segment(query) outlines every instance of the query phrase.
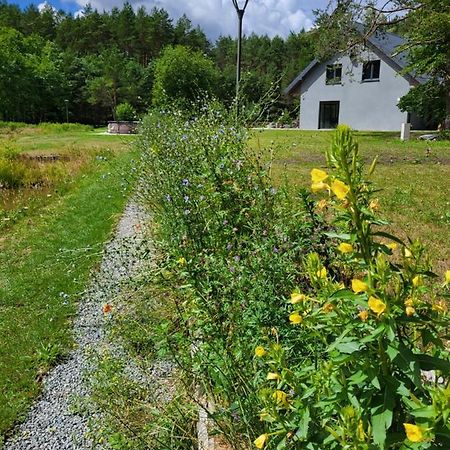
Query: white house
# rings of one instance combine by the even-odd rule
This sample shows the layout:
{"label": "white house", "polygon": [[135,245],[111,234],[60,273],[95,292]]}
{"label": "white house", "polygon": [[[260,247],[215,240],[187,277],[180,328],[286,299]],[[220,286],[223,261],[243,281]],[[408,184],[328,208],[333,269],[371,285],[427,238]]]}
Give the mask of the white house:
{"label": "white house", "polygon": [[308,130],[335,128],[339,123],[344,123],[358,130],[391,131],[399,130],[403,122],[410,122],[412,128],[418,129],[423,127],[421,120],[413,115],[400,111],[397,105],[399,99],[409,91],[411,87],[424,82],[423,78],[401,73],[406,65],[406,54],[395,55],[396,48],[404,42],[401,37],[387,32],[378,32],[369,37],[363,50],[353,58],[348,55],[338,55],[325,62],[314,60],[292,81],[285,91],[288,95],[300,95],[300,109],[299,128]]}

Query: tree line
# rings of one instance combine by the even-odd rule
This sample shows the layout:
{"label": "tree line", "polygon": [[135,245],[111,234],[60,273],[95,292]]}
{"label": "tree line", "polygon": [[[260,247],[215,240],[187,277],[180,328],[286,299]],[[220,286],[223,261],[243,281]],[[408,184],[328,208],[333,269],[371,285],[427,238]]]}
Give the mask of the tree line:
{"label": "tree line", "polygon": [[[163,73],[170,83],[177,84],[177,76],[186,77],[178,67],[170,67],[173,57],[188,58],[197,62],[208,74],[208,82],[215,81],[211,91],[221,102],[232,103],[235,93],[236,40],[229,36],[221,36],[213,44],[200,27],[194,27],[188,17],[183,16],[175,22],[164,9],[155,7],[149,12],[142,6],[135,11],[128,1],[120,8],[99,12],[88,5],[77,17],[62,11],[56,11],[48,5],[40,10],[32,4],[23,10],[2,0],[0,9],[0,120],[33,122],[50,121],[66,121],[66,112],[70,122],[100,124],[113,118],[117,105],[127,102],[139,113],[144,113],[151,105],[162,101],[163,86],[155,81],[155,73]],[[273,101],[267,113],[267,119],[277,119],[288,106],[282,96],[282,90],[302,68],[308,64],[314,56],[313,41],[310,33],[300,30],[286,38],[251,35],[244,37],[241,94],[244,105],[253,105],[271,91]],[[157,63],[164,55],[166,63]]]}

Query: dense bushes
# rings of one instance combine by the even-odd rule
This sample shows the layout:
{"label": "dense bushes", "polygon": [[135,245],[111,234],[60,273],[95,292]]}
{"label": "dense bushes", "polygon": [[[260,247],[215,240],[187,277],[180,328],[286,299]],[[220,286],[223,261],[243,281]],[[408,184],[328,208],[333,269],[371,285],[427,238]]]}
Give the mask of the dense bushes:
{"label": "dense bushes", "polygon": [[[218,107],[206,106],[193,117],[176,111],[152,112],[144,122],[141,144],[143,150],[145,179],[144,196],[153,211],[156,242],[160,252],[159,280],[172,288],[175,316],[162,326],[161,339],[179,365],[188,389],[195,385],[217,405],[209,415],[234,448],[258,447],[323,449],[328,448],[409,448],[402,422],[409,424],[440,445],[447,440],[448,394],[440,384],[422,382],[420,369],[438,369],[437,377],[448,369],[447,354],[441,339],[445,324],[446,302],[433,298],[433,291],[425,287],[432,274],[422,259],[422,248],[417,244],[404,244],[378,230],[385,223],[377,218],[373,187],[363,179],[363,169],[349,130],[340,130],[327,157],[334,174],[313,170],[313,192],[329,192],[328,196],[314,201],[306,192],[292,198],[284,187],[277,190],[271,185],[270,168],[246,148],[247,132],[239,127]],[[393,244],[399,244],[399,254],[392,260]],[[422,441],[413,448],[429,448]]]}

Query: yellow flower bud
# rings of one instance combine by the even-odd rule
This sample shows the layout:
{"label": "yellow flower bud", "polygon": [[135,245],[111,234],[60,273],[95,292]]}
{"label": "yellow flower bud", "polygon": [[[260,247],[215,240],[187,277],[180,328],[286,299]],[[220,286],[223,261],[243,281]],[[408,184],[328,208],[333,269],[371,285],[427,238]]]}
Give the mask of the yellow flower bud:
{"label": "yellow flower bud", "polygon": [[375,211],[379,209],[379,200],[377,199],[373,199],[375,200],[370,201],[369,206],[370,209]]}
{"label": "yellow flower bud", "polygon": [[368,305],[371,310],[379,316],[386,310],[386,304],[382,301],[381,300],[376,298],[376,297],[371,296],[368,301]]}
{"label": "yellow flower bud", "polygon": [[312,183],[317,183],[322,182],[326,179],[328,178],[328,174],[325,171],[318,169],[315,168],[311,170],[311,179]]}
{"label": "yellow flower bud", "polygon": [[391,243],[387,244],[387,247],[392,250],[395,250],[398,246],[398,244],[394,242],[395,243]]}
{"label": "yellow flower bud", "polygon": [[405,258],[412,258],[412,256],[413,256],[411,251],[407,248],[405,248],[404,251]]}
{"label": "yellow flower bud", "polygon": [[413,286],[416,287],[417,287],[423,284],[423,280],[421,275],[416,275],[412,280]]}
{"label": "yellow flower bud", "polygon": [[344,254],[351,253],[353,252],[353,246],[350,244],[342,242],[338,247],[338,250]]}
{"label": "yellow flower bud", "polygon": [[410,306],[406,306],[405,311],[407,316],[411,316],[415,314],[416,311],[414,307]]}
{"label": "yellow flower bud", "polygon": [[326,303],[323,307],[322,309],[324,313],[329,313],[334,310],[334,305],[330,303]]}
{"label": "yellow flower bud", "polygon": [[358,317],[359,317],[361,321],[365,322],[367,319],[369,314],[367,310],[363,310],[359,312]]}
{"label": "yellow flower bud", "polygon": [[305,294],[300,293],[296,292],[291,293],[291,297],[289,303],[294,304],[307,300]]}
{"label": "yellow flower bud", "polygon": [[273,393],[273,397],[277,403],[283,405],[283,406],[287,406],[288,405],[287,394],[284,392],[280,390],[277,390]]}
{"label": "yellow flower bud", "polygon": [[294,312],[289,315],[289,319],[292,324],[299,324],[303,322],[303,318],[298,312]]}
{"label": "yellow flower bud", "polygon": [[267,352],[266,351],[262,346],[257,346],[255,349],[255,356],[260,357],[261,357],[265,356]]}
{"label": "yellow flower bud", "polygon": [[447,270],[445,273],[445,283],[446,285],[450,284],[450,270]]}
{"label": "yellow flower bud", "polygon": [[269,372],[266,379],[269,380],[280,380],[281,378],[279,374],[278,373],[270,372]]}
{"label": "yellow flower bud", "polygon": [[317,204],[317,208],[320,210],[322,210],[326,207],[328,203],[326,199],[321,199]]}
{"label": "yellow flower bud", "polygon": [[327,271],[325,267],[323,267],[319,270],[318,270],[316,274],[318,278],[325,279],[327,278]]}
{"label": "yellow flower bud", "polygon": [[423,434],[421,430],[417,425],[407,423],[403,423],[407,437],[411,442],[419,442],[423,441]]}
{"label": "yellow flower bud", "polygon": [[351,285],[352,283],[352,290],[356,293],[368,292],[369,287],[366,283],[358,279],[352,279]]}
{"label": "yellow flower bud", "polygon": [[255,445],[257,449],[263,449],[268,439],[269,435],[266,433],[261,435],[254,441],[254,445]]}
{"label": "yellow flower bud", "polygon": [[334,180],[331,184],[331,189],[336,196],[340,200],[344,200],[346,197],[350,189],[346,184],[339,180]]}
{"label": "yellow flower bud", "polygon": [[182,266],[186,265],[186,259],[184,257],[180,257],[177,261],[178,264]]}

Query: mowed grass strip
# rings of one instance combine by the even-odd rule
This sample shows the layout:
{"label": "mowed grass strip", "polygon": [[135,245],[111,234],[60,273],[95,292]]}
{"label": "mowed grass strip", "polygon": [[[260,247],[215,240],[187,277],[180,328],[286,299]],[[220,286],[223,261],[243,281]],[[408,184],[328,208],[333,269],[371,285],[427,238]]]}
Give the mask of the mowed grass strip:
{"label": "mowed grass strip", "polygon": [[[371,178],[379,192],[380,206],[380,214],[392,222],[391,229],[405,238],[419,239],[428,246],[428,250],[437,272],[444,273],[450,266],[449,238],[450,234],[450,141],[431,142],[414,139],[405,142],[399,141],[399,133],[365,132],[355,132],[361,154],[368,166],[375,156],[379,155],[379,162],[375,172]],[[276,185],[286,176],[290,186],[310,188],[310,170],[315,167],[323,168],[326,164],[325,159],[325,150],[330,146],[333,132],[323,131],[275,130],[254,130],[250,144],[252,148],[266,151],[268,159],[272,153],[274,159],[273,174]]]}
{"label": "mowed grass strip", "polygon": [[[102,247],[109,236],[123,209],[131,188],[130,177],[136,154],[122,144],[121,149],[108,152],[109,156],[93,162],[87,171],[80,173],[63,193],[55,195],[50,203],[2,232],[0,239],[0,436],[10,430],[14,423],[23,418],[30,404],[40,390],[41,375],[57,362],[71,345],[71,322],[76,310],[76,304],[87,283],[90,270],[100,260]],[[109,146],[111,137],[105,136],[103,146]],[[85,144],[89,144],[89,137],[83,137]]]}

